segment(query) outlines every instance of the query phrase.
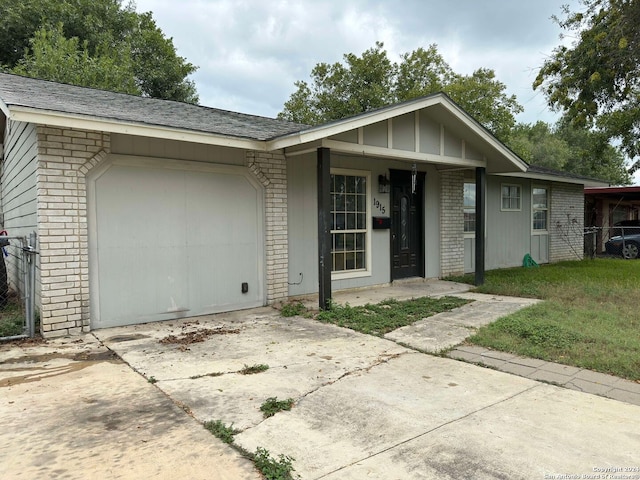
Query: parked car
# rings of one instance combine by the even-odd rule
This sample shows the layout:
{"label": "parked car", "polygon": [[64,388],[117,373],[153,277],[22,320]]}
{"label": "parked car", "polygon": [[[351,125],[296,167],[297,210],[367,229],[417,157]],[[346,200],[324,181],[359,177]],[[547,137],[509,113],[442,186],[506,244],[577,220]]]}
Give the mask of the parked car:
{"label": "parked car", "polygon": [[617,227],[613,232],[615,235],[609,241],[605,243],[605,249],[608,254],[616,255],[620,255],[627,259],[636,259],[640,254],[640,221],[636,220],[626,220],[617,223],[613,226]]}

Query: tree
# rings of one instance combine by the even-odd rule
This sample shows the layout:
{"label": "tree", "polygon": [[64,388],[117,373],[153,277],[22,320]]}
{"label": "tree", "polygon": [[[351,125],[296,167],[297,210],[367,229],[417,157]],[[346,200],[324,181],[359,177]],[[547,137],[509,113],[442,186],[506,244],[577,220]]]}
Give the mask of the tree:
{"label": "tree", "polygon": [[506,85],[496,80],[494,70],[482,68],[475,71],[469,76],[456,75],[449,84],[444,86],[444,91],[470,114],[501,140],[506,140],[515,124],[515,115],[523,111],[523,107],[518,103],[515,95],[508,96],[505,92]]}
{"label": "tree", "polygon": [[563,139],[553,130],[552,126],[542,121],[539,121],[534,124],[519,124],[514,127],[509,138],[508,145],[523,159],[528,163],[557,170],[564,170],[571,154],[571,149],[567,142]]}
{"label": "tree", "polygon": [[[577,38],[570,47],[560,45],[543,65],[534,83],[534,89],[541,88],[552,108],[563,112],[573,126],[594,129],[606,140],[619,142],[622,150],[632,159],[640,155],[640,35],[640,0],[580,0],[585,8],[585,12],[571,12],[568,8],[564,8],[565,19],[555,19],[562,28]],[[640,161],[636,161],[630,169],[631,173],[640,168]]]}
{"label": "tree", "polygon": [[507,142],[510,148],[526,161],[531,164],[568,172],[583,176],[605,180],[614,184],[622,184],[629,183],[630,178],[626,168],[624,156],[608,143],[607,139],[597,132],[593,132],[583,128],[576,128],[566,119],[562,119],[554,126],[541,121],[531,124],[519,124],[514,127]]}
{"label": "tree", "polygon": [[376,42],[376,47],[366,50],[360,58],[351,53],[344,55],[345,64],[337,62],[333,64],[320,63],[315,66],[311,73],[313,80],[311,87],[307,82],[299,81],[294,84],[298,88],[284,105],[284,111],[277,116],[295,122],[314,125],[354,115],[393,103],[392,90],[396,66],[391,63],[381,42]]}
{"label": "tree", "polygon": [[515,124],[515,115],[523,110],[514,97],[505,95],[506,86],[495,79],[495,73],[489,69],[479,69],[469,76],[456,74],[438,52],[436,45],[430,45],[427,49],[421,48],[401,55],[399,63],[391,62],[382,42],[376,42],[375,47],[367,50],[359,57],[351,53],[344,55],[344,63],[317,64],[311,72],[311,84],[301,80],[295,83],[296,90],[285,104],[282,112],[278,114],[278,118],[314,125],[351,116],[388,105],[443,91],[497,136],[504,138]]}
{"label": "tree", "polygon": [[51,30],[44,28],[38,30],[31,42],[31,48],[13,69],[13,73],[76,85],[92,87],[118,92],[140,95],[140,91],[134,79],[132,61],[127,51],[121,52],[115,51],[99,52],[93,56],[89,54],[86,40],[81,46],[77,36],[66,40],[60,23],[55,29]]}
{"label": "tree", "polygon": [[[127,86],[117,90],[153,97],[196,103],[198,99],[194,83],[186,78],[198,68],[177,55],[172,39],[166,38],[153,19],[151,12],[138,14],[133,3],[122,6],[122,0],[3,0],[0,5],[0,64],[6,70],[53,80],[68,81],[72,69],[84,61],[88,64],[80,68],[85,79],[90,78],[89,71],[98,72],[93,75],[98,81],[101,76],[118,77],[128,70],[136,87],[133,93],[129,87],[130,81],[126,81]],[[61,60],[60,70],[66,70],[66,77],[44,76],[55,73],[55,66],[48,56]],[[108,88],[99,82],[90,86]]]}

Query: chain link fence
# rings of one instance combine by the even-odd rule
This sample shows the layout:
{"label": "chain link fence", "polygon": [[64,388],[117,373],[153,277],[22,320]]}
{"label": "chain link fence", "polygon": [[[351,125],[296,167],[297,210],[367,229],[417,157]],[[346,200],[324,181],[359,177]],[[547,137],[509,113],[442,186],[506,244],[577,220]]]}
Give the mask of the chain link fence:
{"label": "chain link fence", "polygon": [[584,232],[584,255],[588,258],[594,258],[600,256],[608,256],[621,257],[627,259],[633,259],[640,258],[640,226],[623,226],[618,225],[610,227],[601,227],[595,226],[585,227]]}
{"label": "chain link fence", "polygon": [[34,337],[36,330],[35,297],[36,254],[36,237],[35,233],[27,237],[0,235],[0,341]]}

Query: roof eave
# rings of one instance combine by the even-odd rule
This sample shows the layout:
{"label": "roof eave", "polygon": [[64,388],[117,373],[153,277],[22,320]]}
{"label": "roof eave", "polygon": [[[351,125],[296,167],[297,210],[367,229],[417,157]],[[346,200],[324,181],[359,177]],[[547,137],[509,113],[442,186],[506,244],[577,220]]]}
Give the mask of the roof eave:
{"label": "roof eave", "polygon": [[14,121],[19,121],[65,128],[71,128],[141,136],[191,142],[196,143],[264,151],[266,151],[266,141],[228,136],[206,132],[202,132],[158,125],[150,125],[91,116],[37,109],[31,107],[6,105],[0,101],[0,107],[8,118]]}
{"label": "roof eave", "polygon": [[603,181],[586,178],[575,178],[543,173],[525,172],[521,173],[502,173],[496,175],[510,177],[527,178],[535,180],[556,182],[573,184],[596,187],[608,186],[609,184]]}

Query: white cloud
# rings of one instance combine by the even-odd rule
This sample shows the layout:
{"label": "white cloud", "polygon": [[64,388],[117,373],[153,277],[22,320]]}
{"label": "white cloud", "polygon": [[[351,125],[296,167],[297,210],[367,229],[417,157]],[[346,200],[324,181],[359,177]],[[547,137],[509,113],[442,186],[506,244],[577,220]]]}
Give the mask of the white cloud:
{"label": "white cloud", "polygon": [[166,35],[172,37],[180,55],[200,67],[194,78],[203,105],[275,117],[293,91],[295,80],[308,80],[312,68],[319,62],[331,63],[341,61],[345,53],[361,54],[378,40],[383,41],[391,59],[397,62],[400,54],[436,43],[445,60],[459,73],[468,73],[482,67],[494,69],[498,77],[526,108],[519,117],[520,121],[532,122],[537,120],[554,121],[555,115],[546,107],[545,98],[531,88],[537,70],[559,40],[560,29],[549,18],[561,14],[560,3],[556,0],[525,2],[509,0],[460,0],[453,2],[426,0],[407,0],[396,2],[385,0],[357,0],[346,2],[333,0],[266,1],[256,0],[137,0],[138,11],[152,11],[158,25]]}

